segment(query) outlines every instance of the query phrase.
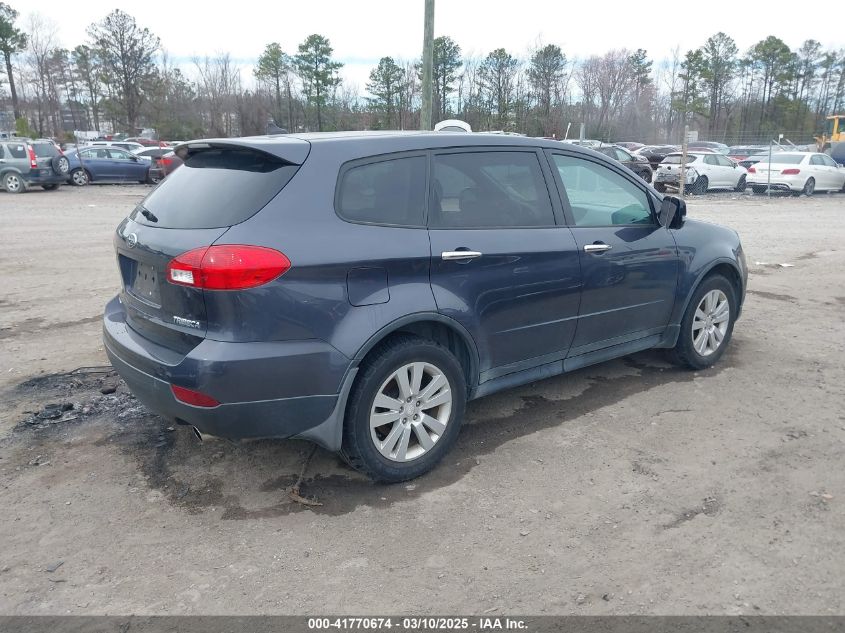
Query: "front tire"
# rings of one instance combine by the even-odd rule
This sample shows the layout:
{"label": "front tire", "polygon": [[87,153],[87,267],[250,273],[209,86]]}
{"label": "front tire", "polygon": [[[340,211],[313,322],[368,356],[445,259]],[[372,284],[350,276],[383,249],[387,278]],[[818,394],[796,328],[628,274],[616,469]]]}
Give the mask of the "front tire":
{"label": "front tire", "polygon": [[415,478],[431,470],[450,449],[458,435],[463,418],[466,401],[466,379],[460,363],[448,349],[433,341],[410,335],[403,335],[380,345],[372,352],[358,377],[348,404],[344,426],[341,456],[353,467],[377,481],[392,483]]}
{"label": "front tire", "polygon": [[88,174],[84,169],[79,168],[72,171],[70,175],[70,181],[73,185],[78,186],[84,186],[89,184],[90,178]]}
{"label": "front tire", "polygon": [[694,293],[685,312],[676,346],[670,352],[671,360],[679,365],[694,369],[704,369],[716,363],[724,353],[730,341],[738,308],[735,289],[725,277],[715,274],[704,279]]}

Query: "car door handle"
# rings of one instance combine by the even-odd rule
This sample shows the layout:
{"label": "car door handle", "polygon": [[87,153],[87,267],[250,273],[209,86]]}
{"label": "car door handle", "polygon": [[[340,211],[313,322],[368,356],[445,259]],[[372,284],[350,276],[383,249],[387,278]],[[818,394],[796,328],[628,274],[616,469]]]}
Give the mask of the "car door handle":
{"label": "car door handle", "polygon": [[594,243],[592,244],[588,244],[584,246],[584,251],[589,253],[594,252],[602,252],[610,250],[612,247],[611,245],[602,243]]}
{"label": "car door handle", "polygon": [[445,251],[441,253],[441,259],[447,261],[458,260],[468,260],[477,258],[482,256],[482,252],[467,250],[456,250],[454,251]]}

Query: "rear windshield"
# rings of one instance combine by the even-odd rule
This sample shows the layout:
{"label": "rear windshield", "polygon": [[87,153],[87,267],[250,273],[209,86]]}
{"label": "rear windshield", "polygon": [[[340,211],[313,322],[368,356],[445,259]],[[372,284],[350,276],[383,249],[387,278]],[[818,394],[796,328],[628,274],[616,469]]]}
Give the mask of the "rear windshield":
{"label": "rear windshield", "polygon": [[[805,156],[798,154],[773,154],[771,159],[771,163],[776,164],[800,164],[803,160]],[[764,160],[764,162],[767,162],[767,156]]]}
{"label": "rear windshield", "polygon": [[49,143],[33,143],[32,146],[34,150],[36,157],[41,158],[51,158],[59,155],[57,148],[53,145]]}
{"label": "rear windshield", "polygon": [[167,177],[132,213],[131,219],[140,223],[163,228],[217,228],[230,226],[245,221],[260,210],[281,191],[299,168],[271,155],[246,149],[223,149],[215,148],[190,155],[182,166]]}
{"label": "rear windshield", "polygon": [[[662,162],[664,164],[681,164],[682,154],[668,155]],[[699,158],[695,155],[689,155],[688,154],[686,164],[694,162]]]}

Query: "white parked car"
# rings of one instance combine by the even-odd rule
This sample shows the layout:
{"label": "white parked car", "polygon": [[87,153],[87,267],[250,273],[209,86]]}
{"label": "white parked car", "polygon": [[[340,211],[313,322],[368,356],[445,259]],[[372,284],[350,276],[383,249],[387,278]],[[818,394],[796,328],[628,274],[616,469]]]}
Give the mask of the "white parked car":
{"label": "white parked car", "polygon": [[[693,193],[702,194],[711,189],[728,188],[740,192],[745,190],[748,173],[744,168],[728,158],[724,155],[716,153],[688,152],[687,156],[685,182],[685,189]],[[676,152],[668,155],[658,166],[654,179],[654,186],[657,191],[666,192],[666,185],[678,186],[679,182],[682,158],[682,153]]]}
{"label": "white parked car", "polygon": [[748,182],[755,193],[765,193],[770,186],[773,191],[785,191],[800,194],[811,195],[816,191],[845,191],[845,167],[839,166],[829,155],[813,152],[784,152],[772,156],[770,165],[768,158],[753,165],[749,169]]}
{"label": "white parked car", "polygon": [[153,159],[161,157],[173,151],[172,147],[144,147],[132,151],[133,154],[147,161],[152,162]]}
{"label": "white parked car", "polygon": [[132,152],[145,147],[139,143],[131,141],[89,141],[83,145],[89,147],[117,147]]}

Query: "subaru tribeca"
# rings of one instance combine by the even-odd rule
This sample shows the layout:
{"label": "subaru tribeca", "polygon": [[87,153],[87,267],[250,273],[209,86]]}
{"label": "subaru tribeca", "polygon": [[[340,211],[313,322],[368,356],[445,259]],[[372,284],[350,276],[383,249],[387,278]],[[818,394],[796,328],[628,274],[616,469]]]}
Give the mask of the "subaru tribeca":
{"label": "subaru tribeca", "polygon": [[649,348],[667,348],[678,362],[694,369],[710,366],[724,354],[744,298],[747,272],[739,238],[732,229],[686,219],[684,201],[660,195],[624,166],[588,149],[549,140],[482,134],[414,133],[327,133],[195,141],[176,149],[185,164],[149,194],[118,227],[114,239],[123,290],[104,310],[104,341],[111,362],[140,401],[154,411],[207,433],[232,438],[305,438],[340,454],[350,464],[378,481],[402,481],[429,471],[456,441],[467,400]]}

